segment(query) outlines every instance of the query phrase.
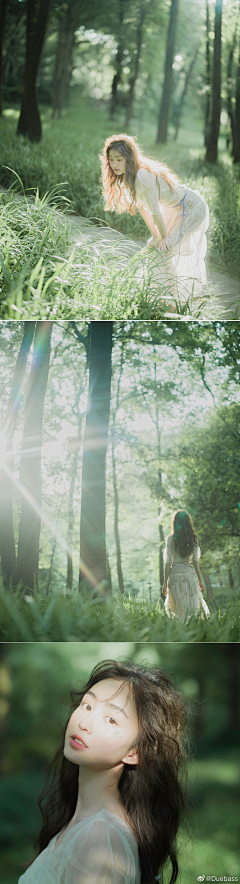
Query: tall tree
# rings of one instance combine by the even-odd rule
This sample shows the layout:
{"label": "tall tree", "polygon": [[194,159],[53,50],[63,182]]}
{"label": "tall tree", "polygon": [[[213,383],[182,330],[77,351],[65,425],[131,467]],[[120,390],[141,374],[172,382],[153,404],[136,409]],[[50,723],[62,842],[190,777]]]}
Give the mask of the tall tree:
{"label": "tall tree", "polygon": [[31,141],[39,141],[41,138],[41,123],[36,94],[36,83],[38,68],[46,30],[50,7],[51,0],[27,0],[27,26],[26,59],[24,85],[21,110],[18,124],[17,133],[29,137]]}
{"label": "tall tree", "polygon": [[191,76],[198,53],[200,47],[197,47],[193,55],[188,68],[185,72],[184,82],[183,87],[181,94],[179,103],[177,109],[176,116],[175,131],[174,140],[178,139],[177,138],[181,120],[183,107],[188,88]]}
{"label": "tall tree", "polygon": [[89,355],[89,387],[83,453],[82,470],[81,514],[80,529],[80,571],[79,582],[80,586],[83,581],[91,586],[98,586],[103,582],[105,590],[110,587],[110,578],[106,546],[105,526],[106,520],[106,499],[105,495],[106,473],[106,458],[108,437],[110,406],[113,321],[92,321],[89,327],[88,349]]}
{"label": "tall tree", "polygon": [[0,115],[2,112],[2,98],[3,76],[3,58],[2,54],[3,46],[4,32],[5,28],[6,14],[8,0],[0,0]]}
{"label": "tall tree", "polygon": [[136,50],[134,56],[134,64],[132,72],[130,76],[129,83],[129,89],[127,97],[127,107],[126,124],[126,128],[128,128],[132,115],[133,104],[134,94],[135,85],[137,80],[139,68],[139,64],[142,46],[144,21],[148,10],[146,4],[145,0],[141,0],[140,8],[139,13],[139,18],[137,26],[137,39]]}
{"label": "tall tree", "polygon": [[212,108],[210,129],[205,160],[206,162],[215,163],[217,160],[218,141],[220,125],[221,103],[221,37],[222,15],[222,0],[215,0],[215,26],[214,49],[212,81]]}
{"label": "tall tree", "polygon": [[206,87],[206,97],[205,120],[205,124],[204,139],[205,147],[207,148],[209,139],[210,131],[210,110],[211,88],[211,72],[210,49],[210,33],[209,10],[209,0],[206,0],[206,73],[205,77]]}
{"label": "tall tree", "polygon": [[16,566],[16,556],[14,536],[12,504],[12,456],[13,440],[17,418],[20,406],[23,386],[28,358],[34,335],[35,322],[29,321],[24,323],[23,336],[15,368],[9,400],[4,431],[4,440],[6,452],[6,460],[0,474],[0,549],[3,579],[6,586],[9,586],[14,574]]}
{"label": "tall tree", "polygon": [[235,113],[233,135],[233,148],[232,152],[233,158],[234,163],[240,163],[240,50],[239,52],[236,79],[235,107]]}
{"label": "tall tree", "polygon": [[159,120],[157,136],[157,143],[166,143],[167,139],[168,122],[170,106],[172,86],[172,79],[174,50],[177,24],[178,10],[178,6],[179,0],[172,0],[169,21],[167,41],[164,77],[164,82],[160,108]]}
{"label": "tall tree", "polygon": [[112,82],[111,91],[110,116],[114,116],[116,108],[117,102],[117,93],[118,87],[121,81],[123,56],[125,44],[124,27],[124,19],[125,7],[128,0],[118,0],[119,4],[118,17],[118,27],[116,35],[117,45],[117,51],[114,64],[115,66],[115,71]]}
{"label": "tall tree", "polygon": [[20,476],[22,496],[16,576],[16,581],[21,583],[26,587],[33,588],[38,580],[39,543],[41,524],[41,452],[43,429],[43,415],[49,368],[51,344],[51,337],[53,322],[47,321],[39,321],[36,326],[33,357],[28,390],[22,448]]}
{"label": "tall tree", "polygon": [[123,368],[124,352],[124,342],[122,342],[121,353],[120,368],[117,387],[116,405],[114,410],[112,424],[112,465],[113,479],[114,501],[114,530],[116,549],[117,564],[118,584],[121,595],[124,595],[124,584],[122,566],[122,561],[119,528],[119,500],[116,465],[115,448],[115,429],[117,413],[119,408],[119,404],[120,386]]}
{"label": "tall tree", "polygon": [[57,112],[59,119],[65,103],[67,99],[73,66],[73,53],[75,38],[75,32],[80,18],[79,5],[75,0],[68,0],[60,9],[58,24],[58,28],[57,45],[53,83],[52,112],[53,118]]}

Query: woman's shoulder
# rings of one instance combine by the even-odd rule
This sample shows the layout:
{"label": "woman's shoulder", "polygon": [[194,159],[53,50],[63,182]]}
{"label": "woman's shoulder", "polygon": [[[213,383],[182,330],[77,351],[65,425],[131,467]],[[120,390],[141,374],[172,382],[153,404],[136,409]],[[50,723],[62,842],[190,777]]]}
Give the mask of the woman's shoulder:
{"label": "woman's shoulder", "polygon": [[140,167],[137,172],[135,182],[136,187],[138,186],[151,184],[153,180],[156,176],[146,168],[142,167]]}

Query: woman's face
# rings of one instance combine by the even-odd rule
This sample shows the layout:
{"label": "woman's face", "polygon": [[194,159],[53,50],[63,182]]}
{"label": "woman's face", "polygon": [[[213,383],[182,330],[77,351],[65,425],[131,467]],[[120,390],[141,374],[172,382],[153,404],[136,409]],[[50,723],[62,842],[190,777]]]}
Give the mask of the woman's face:
{"label": "woman's face", "polygon": [[65,737],[64,755],[70,761],[76,764],[87,766],[100,770],[109,769],[121,763],[137,763],[138,759],[135,750],[130,748],[136,743],[139,728],[137,711],[133,694],[126,682],[121,683],[118,679],[106,678],[92,687],[90,691],[84,696],[79,706],[72,715],[67,726]]}
{"label": "woman's face", "polygon": [[108,158],[110,166],[114,172],[118,175],[122,175],[126,170],[126,160],[118,151],[114,149],[110,149],[108,154]]}

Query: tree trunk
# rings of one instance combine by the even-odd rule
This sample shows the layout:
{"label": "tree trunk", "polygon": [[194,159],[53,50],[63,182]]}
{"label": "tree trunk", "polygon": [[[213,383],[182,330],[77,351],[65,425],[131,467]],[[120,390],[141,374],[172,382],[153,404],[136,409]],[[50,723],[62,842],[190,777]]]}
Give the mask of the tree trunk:
{"label": "tree trunk", "polygon": [[114,500],[114,531],[116,547],[117,566],[118,582],[119,590],[121,595],[124,595],[125,590],[124,589],[123,573],[122,568],[121,550],[119,530],[119,520],[118,516],[119,512],[119,501],[117,484],[116,467],[115,454],[114,447],[114,443],[112,443],[112,460],[113,478]]}
{"label": "tree trunk", "polygon": [[5,29],[6,13],[8,0],[0,0],[0,116],[2,112],[2,101],[3,95],[2,97],[3,87],[3,54],[2,56],[3,49],[4,33]]}
{"label": "tree trunk", "polygon": [[215,11],[215,28],[214,51],[213,66],[212,89],[212,109],[211,124],[208,144],[206,153],[205,162],[214,163],[217,161],[217,150],[220,124],[221,102],[221,32],[222,10],[222,0],[216,0]]}
{"label": "tree trunk", "polygon": [[177,22],[178,8],[178,0],[172,0],[167,40],[167,44],[165,66],[165,73],[162,97],[161,101],[157,139],[157,143],[166,143],[167,139],[167,132],[172,86],[172,69]]}
{"label": "tree trunk", "polygon": [[53,87],[52,110],[52,118],[57,112],[60,119],[63,107],[66,102],[72,73],[72,54],[74,45],[76,21],[73,13],[68,6],[65,15],[60,17],[59,21],[58,40],[56,56]]}
{"label": "tree trunk", "polygon": [[22,492],[22,501],[19,534],[18,554],[16,574],[16,583],[21,582],[25,587],[32,588],[37,585],[38,577],[39,543],[41,524],[41,449],[42,441],[44,404],[47,386],[50,359],[51,337],[53,322],[47,321],[39,321],[36,326],[33,359],[31,369],[26,406],[26,412],[23,438],[20,477]]}
{"label": "tree trunk", "polygon": [[80,567],[79,584],[85,583],[91,587],[98,587],[103,582],[105,591],[110,588],[109,568],[107,560],[105,527],[106,517],[106,459],[108,436],[110,405],[111,379],[111,363],[113,322],[107,321],[92,321],[90,325],[89,374],[89,388],[83,454],[82,471],[81,513],[80,532]]}
{"label": "tree trunk", "polygon": [[136,50],[134,69],[133,73],[129,80],[129,90],[127,98],[127,107],[126,124],[126,129],[128,128],[132,115],[133,102],[135,85],[138,76],[139,62],[141,51],[143,31],[144,20],[146,15],[147,10],[143,1],[140,8],[140,17],[138,29],[137,40],[137,52]]}
{"label": "tree trunk", "polygon": [[36,93],[36,80],[47,24],[51,0],[27,0],[27,34],[26,61],[23,93],[21,111],[18,124],[17,133],[29,137],[31,141],[39,141],[41,138],[41,122],[38,107]]}
{"label": "tree trunk", "polygon": [[209,0],[206,0],[206,87],[207,85],[206,100],[205,125],[204,140],[205,147],[207,148],[209,140],[210,132],[210,109],[211,87],[211,74],[210,51],[210,42],[209,33],[210,29],[209,20]]}
{"label": "tree trunk", "polygon": [[193,57],[190,63],[189,68],[185,76],[185,81],[177,111],[175,133],[174,140],[176,140],[178,134],[182,113],[183,106],[188,87],[192,72],[198,53],[198,48],[197,48]]}
{"label": "tree trunk", "polygon": [[115,113],[117,102],[117,92],[118,86],[121,82],[122,68],[123,51],[125,46],[124,33],[124,4],[127,0],[119,0],[119,28],[118,41],[118,45],[116,57],[115,62],[115,72],[112,83],[111,92],[110,117],[113,117]]}
{"label": "tree trunk", "polygon": [[117,482],[116,464],[115,455],[115,441],[114,437],[116,417],[119,406],[119,398],[121,378],[122,376],[124,352],[124,344],[122,341],[121,357],[120,368],[118,380],[117,391],[116,405],[113,417],[112,430],[112,461],[113,479],[114,501],[114,529],[116,548],[117,563],[118,583],[120,594],[125,595],[122,567],[121,550],[119,530],[119,520],[118,516],[119,512],[119,500]]}
{"label": "tree trunk", "polygon": [[229,700],[229,710],[228,733],[238,733],[240,728],[240,686],[239,649],[239,643],[222,643],[222,648],[229,670],[229,690],[228,694]]}
{"label": "tree trunk", "polygon": [[[79,450],[81,442],[81,427],[83,418],[83,414],[81,413],[78,418],[78,431],[77,438],[74,444],[74,451],[72,463],[70,486],[69,490],[68,513],[68,532],[67,541],[68,545],[67,560],[67,579],[66,583],[67,589],[72,590],[73,578],[72,549],[74,517],[74,492],[77,475],[78,465]],[[77,405],[79,405],[80,396],[82,392],[82,388],[80,388],[77,399],[78,399]]]}
{"label": "tree trunk", "polygon": [[207,572],[204,572],[202,569],[202,574],[207,592],[207,602],[210,603],[210,608],[212,604],[215,609],[217,609],[217,605],[214,597],[211,583],[210,578]]}
{"label": "tree trunk", "polygon": [[7,456],[5,466],[1,471],[0,476],[0,498],[1,502],[0,515],[0,548],[3,580],[5,585],[9,586],[14,574],[16,566],[16,556],[13,524],[12,501],[12,450],[14,433],[21,400],[21,397],[28,358],[34,334],[35,322],[28,321],[24,323],[24,332],[22,341],[15,368],[6,418],[5,431],[5,438],[7,449]]}
{"label": "tree trunk", "polygon": [[227,70],[227,111],[229,119],[231,129],[232,137],[232,144],[234,144],[234,137],[235,121],[233,109],[232,104],[232,66],[235,48],[236,47],[237,31],[237,26],[236,26],[231,46],[229,52]]}
{"label": "tree trunk", "polygon": [[234,130],[233,147],[232,154],[234,163],[240,163],[240,55],[239,53],[238,65],[237,69],[236,82],[236,91],[235,114],[235,123]]}

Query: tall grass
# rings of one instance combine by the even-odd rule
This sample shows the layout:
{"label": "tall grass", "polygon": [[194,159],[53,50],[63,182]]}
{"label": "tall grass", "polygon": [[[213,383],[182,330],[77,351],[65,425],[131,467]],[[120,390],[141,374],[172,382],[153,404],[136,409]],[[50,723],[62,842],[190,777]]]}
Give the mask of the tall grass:
{"label": "tall grass", "polygon": [[169,619],[159,601],[152,605],[147,601],[138,602],[130,598],[95,598],[93,594],[85,592],[79,594],[75,591],[67,597],[52,591],[48,596],[42,589],[40,594],[19,588],[8,592],[0,583],[0,639],[5,642],[76,641],[108,641],[110,634],[113,641],[135,640],[142,642],[238,642],[240,637],[239,620],[239,606],[238,601],[228,605],[226,610],[219,610],[207,620],[193,617],[186,626],[176,619]]}
{"label": "tall grass", "polygon": [[[128,318],[145,319],[157,319],[175,312],[175,316],[182,316],[187,319],[194,307],[191,296],[175,298],[171,296],[170,285],[153,282],[154,270],[154,257],[147,257],[144,250],[131,255],[131,244],[124,239],[123,250],[120,244],[108,241],[100,229],[97,238],[94,233],[84,237],[73,247],[73,234],[64,217],[50,202],[60,200],[59,187],[40,198],[38,190],[31,200],[27,199],[23,191],[21,198],[10,192],[0,194],[0,317],[4,319],[65,319],[78,318],[103,320]],[[205,304],[204,299],[195,305],[195,317],[204,314]],[[23,187],[19,178],[18,183]]]}

